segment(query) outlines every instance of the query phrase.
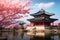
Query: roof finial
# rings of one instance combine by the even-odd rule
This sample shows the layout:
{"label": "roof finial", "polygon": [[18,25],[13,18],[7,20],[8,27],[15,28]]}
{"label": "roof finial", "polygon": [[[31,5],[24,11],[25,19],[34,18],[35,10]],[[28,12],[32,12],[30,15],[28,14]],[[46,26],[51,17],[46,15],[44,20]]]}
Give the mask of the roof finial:
{"label": "roof finial", "polygon": [[41,9],[41,11],[46,11],[43,9]]}
{"label": "roof finial", "polygon": [[39,10],[44,13],[46,11],[43,9]]}

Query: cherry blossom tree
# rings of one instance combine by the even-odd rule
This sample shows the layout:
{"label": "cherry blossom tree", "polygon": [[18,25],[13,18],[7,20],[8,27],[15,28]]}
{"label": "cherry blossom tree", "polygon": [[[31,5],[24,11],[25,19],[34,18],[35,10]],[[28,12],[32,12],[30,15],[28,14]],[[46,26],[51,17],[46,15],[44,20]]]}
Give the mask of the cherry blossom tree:
{"label": "cherry blossom tree", "polygon": [[0,27],[8,28],[12,28],[18,26],[16,27],[20,27],[18,23],[19,22],[14,22],[15,19],[20,19],[18,18],[24,17],[19,15],[20,14],[25,14],[30,13],[28,12],[32,9],[27,7],[31,4],[30,0],[0,0]]}

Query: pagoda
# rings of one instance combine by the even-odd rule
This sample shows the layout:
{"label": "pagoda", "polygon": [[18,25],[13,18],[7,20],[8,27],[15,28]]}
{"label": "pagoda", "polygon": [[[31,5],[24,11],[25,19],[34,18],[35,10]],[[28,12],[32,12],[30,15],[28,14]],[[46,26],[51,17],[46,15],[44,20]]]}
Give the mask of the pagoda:
{"label": "pagoda", "polygon": [[29,14],[35,18],[29,19],[27,20],[30,21],[32,24],[33,22],[33,27],[29,27],[32,28],[36,28],[38,30],[43,30],[47,28],[50,28],[51,27],[51,23],[52,23],[57,20],[59,19],[49,18],[54,15],[56,15],[48,12],[47,12],[43,9],[42,9],[36,13],[32,14]]}

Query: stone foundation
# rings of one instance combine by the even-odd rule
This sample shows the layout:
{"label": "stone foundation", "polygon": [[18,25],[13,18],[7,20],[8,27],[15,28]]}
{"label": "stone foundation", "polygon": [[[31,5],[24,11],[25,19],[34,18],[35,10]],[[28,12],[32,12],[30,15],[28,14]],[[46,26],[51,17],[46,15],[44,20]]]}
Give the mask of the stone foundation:
{"label": "stone foundation", "polygon": [[44,31],[45,29],[45,27],[43,26],[29,26],[31,27],[27,27],[26,30],[31,31],[35,31],[33,30],[40,31]]}

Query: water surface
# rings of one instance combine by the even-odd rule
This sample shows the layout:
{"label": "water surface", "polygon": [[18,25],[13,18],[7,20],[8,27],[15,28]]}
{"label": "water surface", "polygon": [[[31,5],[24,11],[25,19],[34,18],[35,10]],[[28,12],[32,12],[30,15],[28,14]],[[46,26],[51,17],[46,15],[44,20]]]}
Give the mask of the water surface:
{"label": "water surface", "polygon": [[15,33],[13,36],[13,33],[9,33],[8,37],[7,35],[7,40],[60,40],[60,35],[56,33],[57,34],[50,33],[48,34],[43,32],[41,33],[42,32],[36,33],[31,33],[31,34],[24,32],[18,32],[20,33]]}

